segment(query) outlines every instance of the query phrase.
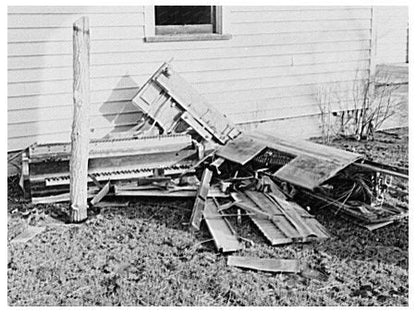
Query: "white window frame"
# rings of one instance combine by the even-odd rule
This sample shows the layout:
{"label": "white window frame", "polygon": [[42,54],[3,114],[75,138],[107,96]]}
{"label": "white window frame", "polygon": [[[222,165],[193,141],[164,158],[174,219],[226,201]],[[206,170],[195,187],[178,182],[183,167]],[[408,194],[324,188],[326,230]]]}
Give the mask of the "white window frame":
{"label": "white window frame", "polygon": [[156,35],[155,14],[155,5],[150,5],[148,6],[144,6],[144,21],[145,41],[149,42],[182,41],[205,40],[224,40],[231,39],[231,35],[228,34],[229,28],[229,8],[222,6],[216,6],[216,18],[215,25],[216,33],[204,33],[186,34],[164,35]]}

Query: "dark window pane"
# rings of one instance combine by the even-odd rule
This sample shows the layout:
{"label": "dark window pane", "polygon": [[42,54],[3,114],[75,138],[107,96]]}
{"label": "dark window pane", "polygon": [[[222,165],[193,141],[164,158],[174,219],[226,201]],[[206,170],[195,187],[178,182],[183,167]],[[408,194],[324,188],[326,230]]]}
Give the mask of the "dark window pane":
{"label": "dark window pane", "polygon": [[184,25],[207,24],[212,24],[213,16],[212,18],[213,11],[211,6],[155,6],[155,21],[156,25],[160,26],[165,25]]}

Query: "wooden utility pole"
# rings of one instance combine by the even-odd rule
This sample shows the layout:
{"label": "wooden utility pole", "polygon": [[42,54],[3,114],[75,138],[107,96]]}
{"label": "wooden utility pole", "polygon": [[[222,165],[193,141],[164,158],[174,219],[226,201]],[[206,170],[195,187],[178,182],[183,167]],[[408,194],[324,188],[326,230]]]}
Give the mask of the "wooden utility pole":
{"label": "wooden utility pole", "polygon": [[89,21],[87,17],[82,17],[73,24],[73,95],[74,109],[71,139],[70,178],[71,222],[80,222],[87,219],[87,206],[88,159],[89,151],[89,108],[90,96],[89,91],[90,87],[89,78],[89,52],[90,48],[89,25]]}

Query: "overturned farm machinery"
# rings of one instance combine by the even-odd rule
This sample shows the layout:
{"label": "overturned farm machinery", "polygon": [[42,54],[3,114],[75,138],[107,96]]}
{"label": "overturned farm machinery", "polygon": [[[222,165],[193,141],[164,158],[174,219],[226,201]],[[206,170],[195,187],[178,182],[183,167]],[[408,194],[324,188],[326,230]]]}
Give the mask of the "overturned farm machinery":
{"label": "overturned farm machinery", "polygon": [[[361,155],[301,140],[290,141],[275,134],[256,131],[252,132],[242,132],[225,116],[208,103],[183,79],[173,70],[171,65],[164,63],[140,89],[132,102],[145,114],[140,123],[123,135],[90,141],[88,160],[88,189],[89,205],[94,206],[106,196],[121,197],[172,197],[195,198],[189,225],[192,230],[199,230],[204,221],[219,251],[229,252],[241,249],[243,245],[230,219],[248,216],[272,246],[328,238],[330,234],[315,218],[313,213],[320,213],[313,206],[331,210],[336,214],[371,230],[381,227],[408,216],[407,207],[391,206],[386,198],[388,190],[396,187],[396,181],[407,179],[407,170],[365,160]],[[22,157],[21,185],[27,198],[31,198],[33,203],[51,203],[69,200],[70,180],[69,166],[71,147],[69,143],[35,144],[25,150]]]}

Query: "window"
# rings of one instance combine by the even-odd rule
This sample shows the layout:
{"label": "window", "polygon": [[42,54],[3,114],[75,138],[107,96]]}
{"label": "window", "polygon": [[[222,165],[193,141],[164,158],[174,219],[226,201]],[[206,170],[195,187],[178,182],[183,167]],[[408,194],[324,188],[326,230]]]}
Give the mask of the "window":
{"label": "window", "polygon": [[215,6],[155,6],[155,34],[160,35],[194,34],[199,33],[215,33],[215,27],[216,23],[215,18]]}
{"label": "window", "polygon": [[201,40],[207,40],[230,39],[232,36],[224,34],[224,8],[217,6],[152,6],[145,9],[145,39],[147,42],[166,41]]}

